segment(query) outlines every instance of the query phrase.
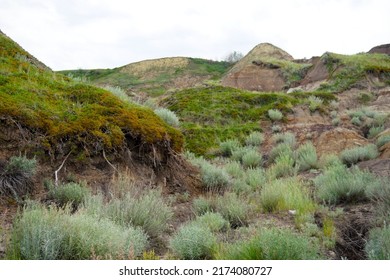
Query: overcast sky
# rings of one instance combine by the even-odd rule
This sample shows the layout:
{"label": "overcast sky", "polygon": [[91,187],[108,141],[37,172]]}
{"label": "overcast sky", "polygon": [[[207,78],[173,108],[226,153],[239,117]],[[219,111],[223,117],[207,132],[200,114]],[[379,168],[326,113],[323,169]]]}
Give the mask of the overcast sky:
{"label": "overcast sky", "polygon": [[349,54],[367,51],[372,47],[381,44],[390,43],[390,0],[384,0],[238,0],[234,1],[200,0],[61,0],[0,0],[0,29],[36,57],[54,70],[70,69],[111,68],[146,59],[175,56],[185,56],[221,60],[230,52],[235,50],[245,54],[258,44],[264,42],[269,42],[285,50],[295,58],[309,57],[322,54],[326,51]]}

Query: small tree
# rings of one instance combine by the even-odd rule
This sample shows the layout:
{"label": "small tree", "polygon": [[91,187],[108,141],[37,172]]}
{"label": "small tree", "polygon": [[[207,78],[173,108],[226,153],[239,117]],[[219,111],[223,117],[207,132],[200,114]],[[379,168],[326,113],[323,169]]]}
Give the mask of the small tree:
{"label": "small tree", "polygon": [[243,54],[240,52],[234,51],[230,53],[225,57],[224,61],[225,60],[227,62],[231,63],[235,63],[239,61],[239,60],[243,58]]}

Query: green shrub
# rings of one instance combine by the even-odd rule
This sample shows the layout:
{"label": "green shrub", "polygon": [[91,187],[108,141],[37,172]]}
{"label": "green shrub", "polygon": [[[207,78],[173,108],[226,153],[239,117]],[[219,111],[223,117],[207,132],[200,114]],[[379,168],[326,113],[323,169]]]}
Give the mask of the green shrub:
{"label": "green shrub", "polygon": [[373,260],[389,260],[390,258],[390,226],[386,226],[382,228],[375,228],[371,230],[369,234],[369,238],[365,248],[366,254],[367,252],[368,259]]}
{"label": "green shrub", "polygon": [[125,102],[132,103],[134,103],[133,102],[129,95],[121,88],[117,86],[104,86],[103,88],[109,91],[120,99]]}
{"label": "green shrub", "polygon": [[123,227],[114,223],[113,221],[106,219],[97,219],[94,217],[87,215],[79,214],[71,216],[67,236],[67,246],[70,246],[66,251],[71,252],[71,256],[65,258],[68,259],[88,259],[92,258],[115,259],[122,259],[135,258],[141,255],[146,248],[148,242],[146,234],[140,229],[129,226]]}
{"label": "green shrub", "polygon": [[313,112],[319,108],[323,103],[323,100],[321,98],[314,96],[310,96],[308,99],[309,105],[309,109],[312,113]]}
{"label": "green shrub", "polygon": [[193,200],[193,208],[196,215],[202,215],[208,212],[212,212],[213,210],[213,206],[211,200],[204,197],[199,197]]}
{"label": "green shrub", "polygon": [[179,119],[174,112],[168,109],[164,108],[159,108],[154,110],[154,113],[159,116],[162,120],[169,125],[174,127],[178,127],[180,126],[180,122]]}
{"label": "green shrub", "polygon": [[318,159],[316,151],[316,149],[311,142],[307,142],[299,147],[296,152],[296,163],[298,166],[300,171],[303,171],[308,170],[313,168],[317,168],[318,163]]}
{"label": "green shrub", "polygon": [[283,117],[283,116],[282,112],[276,109],[270,109],[269,111],[268,109],[268,114],[269,118],[273,121],[278,121],[282,119]]}
{"label": "green shrub", "polygon": [[228,174],[225,170],[214,165],[204,159],[202,157],[191,160],[191,162],[199,167],[201,172],[202,181],[204,186],[207,191],[214,192],[222,192],[226,190],[229,186],[230,178]]}
{"label": "green shrub", "polygon": [[351,120],[351,122],[353,125],[360,126],[362,125],[362,122],[359,117],[353,117]]}
{"label": "green shrub", "polygon": [[294,153],[290,145],[285,143],[281,143],[277,145],[270,151],[269,158],[269,162],[273,162],[279,157],[284,156],[288,156],[292,158],[294,158]]}
{"label": "green shrub", "polygon": [[290,132],[286,132],[284,133],[280,133],[273,136],[273,141],[277,144],[281,144],[281,143],[289,145],[292,148],[294,148],[296,144],[296,139],[294,134]]}
{"label": "green shrub", "polygon": [[339,117],[335,117],[337,118],[333,118],[332,121],[332,125],[334,126],[338,126],[340,124],[341,120]]}
{"label": "green shrub", "polygon": [[17,259],[80,259],[103,258],[126,258],[139,256],[146,247],[147,243],[147,238],[142,230],[129,227],[121,227],[106,219],[101,219],[81,213],[76,213],[71,216],[68,208],[64,210],[53,208],[46,209],[40,205],[33,204],[26,207],[23,212],[16,219],[12,233],[11,242],[10,246],[7,251],[10,258]]}
{"label": "green shrub", "polygon": [[372,139],[373,138],[375,137],[384,130],[384,126],[374,126],[369,129],[368,138]]}
{"label": "green shrub", "polygon": [[376,145],[372,144],[369,144],[369,145],[347,149],[341,152],[340,157],[340,158],[345,164],[350,165],[355,164],[358,162],[367,160],[374,159],[379,155]]}
{"label": "green shrub", "polygon": [[262,163],[262,156],[255,150],[248,150],[242,157],[242,163],[245,168],[254,168],[260,166]]}
{"label": "green shrub", "polygon": [[287,210],[296,210],[298,215],[302,215],[308,213],[314,209],[314,204],[310,197],[309,190],[296,178],[288,178],[286,179],[278,179],[273,181],[268,184],[264,185],[261,191],[260,196],[260,202],[263,209],[267,212],[273,212]]}
{"label": "green shrub", "polygon": [[387,135],[382,135],[379,137],[378,138],[376,144],[378,148],[380,148],[384,145],[390,142],[390,134],[385,134]]}
{"label": "green shrub", "polygon": [[245,183],[251,187],[253,191],[254,190],[258,190],[266,183],[266,179],[265,172],[263,169],[259,168],[250,168],[246,170],[245,177]]}
{"label": "green shrub", "polygon": [[285,154],[281,154],[281,155],[277,157],[273,165],[270,166],[267,171],[267,175],[269,179],[274,179],[284,177],[295,176],[298,170],[294,165],[295,162],[292,156],[293,155]]}
{"label": "green shrub", "polygon": [[201,227],[205,227],[209,229],[212,232],[216,232],[225,231],[229,229],[230,225],[228,221],[224,219],[220,213],[206,212],[206,213],[202,215],[197,217],[194,223]]}
{"label": "green shrub", "polygon": [[4,167],[0,162],[0,195],[5,196],[12,197],[17,200],[23,196],[31,192],[33,186],[32,177],[35,173],[36,169],[36,159],[29,159],[24,156],[15,156],[10,158],[8,162],[4,164]]}
{"label": "green shrub", "polygon": [[233,152],[231,158],[231,159],[242,163],[242,160],[244,155],[250,153],[257,152],[257,151],[254,147],[250,147],[244,146],[246,147],[240,147],[234,151]]}
{"label": "green shrub", "polygon": [[227,140],[220,143],[219,147],[222,154],[224,156],[230,157],[234,151],[238,149],[241,146],[238,140],[232,139],[234,140]]}
{"label": "green shrub", "polygon": [[254,147],[261,145],[264,140],[264,137],[262,133],[260,132],[255,131],[248,135],[245,140],[245,144],[248,146],[256,146]]}
{"label": "green shrub", "polygon": [[224,167],[224,168],[228,174],[232,177],[237,179],[242,178],[244,177],[245,173],[245,171],[240,163],[236,161],[230,161],[232,162],[228,162]]}
{"label": "green shrub", "polygon": [[300,236],[288,229],[278,229],[272,228],[270,229],[262,229],[257,235],[246,241],[239,241],[234,244],[227,245],[218,252],[216,256],[218,259],[239,260],[304,260],[319,259],[321,256],[318,244],[312,242],[307,238],[303,236]]}
{"label": "green shrub", "polygon": [[322,201],[329,204],[335,204],[343,202],[350,202],[363,201],[367,199],[366,190],[372,184],[376,184],[375,177],[370,173],[361,171],[358,167],[354,166],[348,170],[344,165],[337,164],[331,166],[325,170],[323,174],[314,179],[314,183],[317,189],[317,197]]}
{"label": "green shrub", "polygon": [[235,193],[238,194],[247,194],[252,192],[253,190],[253,188],[244,181],[240,179],[237,179],[232,182],[231,190]]}
{"label": "green shrub", "polygon": [[385,177],[375,177],[373,176],[372,180],[366,188],[365,193],[368,198],[375,203],[375,207],[376,217],[380,223],[386,223],[390,222],[390,179]]}
{"label": "green shrub", "polygon": [[149,190],[144,192],[138,197],[134,197],[129,194],[120,199],[114,198],[106,206],[106,211],[105,216],[119,224],[125,226],[137,226],[143,228],[146,233],[153,237],[157,237],[168,228],[169,224],[168,223],[173,215],[173,210],[164,200],[160,190]]}
{"label": "green shrub", "polygon": [[193,260],[200,259],[206,259],[211,258],[213,249],[216,245],[216,239],[212,232],[206,227],[200,227],[195,223],[190,223],[181,227],[178,231],[170,240],[170,247],[177,256],[181,259]]}
{"label": "green shrub", "polygon": [[86,196],[89,196],[90,192],[84,185],[76,183],[69,183],[64,185],[56,186],[52,186],[48,194],[48,198],[54,200],[58,205],[63,206],[67,204],[71,204],[75,210],[84,200]]}
{"label": "green shrub", "polygon": [[207,191],[214,192],[221,192],[225,191],[228,187],[230,182],[230,180],[229,176],[224,169],[222,169],[210,164],[211,165],[203,166],[201,170],[202,181]]}
{"label": "green shrub", "polygon": [[282,130],[281,126],[277,125],[273,125],[271,128],[271,131],[274,133],[280,133],[281,129]]}
{"label": "green shrub", "polygon": [[247,224],[247,220],[250,214],[250,207],[247,202],[242,200],[237,194],[233,193],[226,193],[222,196],[217,196],[215,203],[215,208],[216,212],[220,213],[225,219],[229,221],[230,225],[234,228],[242,226]]}

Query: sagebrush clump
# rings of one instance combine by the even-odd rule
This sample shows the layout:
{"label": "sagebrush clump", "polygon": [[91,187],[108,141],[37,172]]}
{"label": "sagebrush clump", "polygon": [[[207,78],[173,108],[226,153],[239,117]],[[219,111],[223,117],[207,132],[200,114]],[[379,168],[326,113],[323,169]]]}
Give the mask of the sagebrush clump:
{"label": "sagebrush clump", "polygon": [[32,177],[35,174],[37,163],[35,159],[29,159],[24,156],[15,156],[10,158],[8,162],[0,162],[0,195],[5,196],[11,197],[18,200],[25,195],[31,192],[33,186]]}

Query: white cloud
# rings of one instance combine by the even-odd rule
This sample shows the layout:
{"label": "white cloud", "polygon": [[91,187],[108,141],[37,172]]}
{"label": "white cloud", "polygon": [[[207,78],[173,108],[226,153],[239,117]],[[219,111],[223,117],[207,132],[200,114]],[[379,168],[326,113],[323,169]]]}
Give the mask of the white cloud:
{"label": "white cloud", "polygon": [[35,56],[54,69],[91,68],[110,68],[145,59],[169,56],[189,56],[220,59],[230,51],[237,50],[246,53],[257,44],[263,42],[270,42],[282,48],[297,58],[319,55],[326,51],[345,53],[354,53],[367,50],[376,45],[390,42],[390,18],[388,14],[390,2],[386,0],[302,0],[294,1],[272,0],[252,0],[230,1],[191,0],[183,1],[167,0],[163,1],[153,0],[134,1],[116,0],[66,0],[0,0],[0,28]]}

